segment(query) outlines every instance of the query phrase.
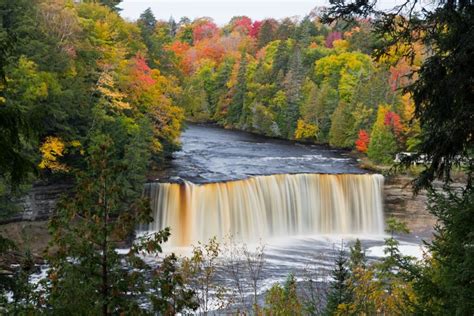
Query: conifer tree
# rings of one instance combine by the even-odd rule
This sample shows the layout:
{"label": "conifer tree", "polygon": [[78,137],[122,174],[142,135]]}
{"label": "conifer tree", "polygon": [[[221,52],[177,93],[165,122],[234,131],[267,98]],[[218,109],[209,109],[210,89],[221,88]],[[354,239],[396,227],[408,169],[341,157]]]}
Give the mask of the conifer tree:
{"label": "conifer tree", "polygon": [[212,118],[216,115],[217,110],[219,101],[221,97],[227,90],[226,86],[229,79],[232,73],[232,69],[234,65],[234,59],[225,59],[219,66],[216,71],[210,96],[210,107]]}
{"label": "conifer tree", "polygon": [[302,100],[301,87],[303,82],[304,76],[304,70],[302,64],[301,49],[297,46],[296,46],[291,57],[290,62],[289,68],[288,72],[285,77],[284,84],[287,100],[287,109],[285,114],[286,118],[286,127],[287,133],[286,137],[291,138],[294,134],[296,127],[297,121],[300,114],[300,105]]}
{"label": "conifer tree", "polygon": [[265,295],[265,301],[266,305],[264,310],[265,314],[272,315],[300,315],[302,312],[302,307],[298,297],[297,288],[297,283],[295,278],[293,274],[289,274],[287,278],[285,283],[283,287],[279,284],[275,284]]}
{"label": "conifer tree", "polygon": [[429,195],[428,208],[431,213],[439,219],[439,225],[435,226],[434,240],[427,246],[431,255],[422,265],[410,265],[411,277],[418,301],[415,305],[418,314],[444,315],[448,314],[469,315],[474,311],[474,303],[471,299],[474,295],[474,288],[471,283],[474,278],[474,252],[472,248],[474,241],[472,230],[474,223],[474,191],[471,187],[460,191],[459,188],[452,188],[438,192],[432,191]]}
{"label": "conifer tree", "polygon": [[173,17],[170,17],[169,22],[168,20],[169,29],[169,33],[170,37],[174,38],[176,36],[178,28],[178,24],[176,22]]}
{"label": "conifer tree", "polygon": [[[50,222],[54,252],[50,252],[49,256],[51,267],[46,285],[47,289],[45,312],[51,311],[57,314],[73,314],[77,313],[110,315],[123,313],[136,314],[145,312],[142,302],[145,297],[150,294],[150,284],[147,280],[154,270],[139,257],[139,253],[144,252],[150,255],[161,253],[161,243],[168,241],[169,229],[138,238],[131,246],[126,256],[121,256],[116,249],[132,237],[139,224],[148,224],[152,219],[148,200],[140,196],[143,179],[132,176],[138,171],[133,169],[138,165],[141,173],[146,165],[147,157],[142,138],[133,140],[124,153],[109,135],[97,134],[92,137],[89,152],[87,171],[79,172],[75,191],[71,197],[65,197],[59,204],[55,215]],[[162,302],[153,306],[162,311],[164,302],[171,296],[176,298],[183,296],[189,300],[185,303],[173,304],[173,308],[196,308],[190,292],[183,292],[181,288],[182,284],[166,277],[166,273],[157,275],[160,279],[160,290],[152,293],[151,301]]]}
{"label": "conifer tree", "polygon": [[365,251],[363,250],[361,241],[357,238],[356,241],[353,246],[350,247],[350,254],[349,267],[352,272],[355,268],[360,267],[364,268],[366,264],[366,260]]}
{"label": "conifer tree", "polygon": [[290,38],[294,38],[296,29],[296,27],[292,20],[289,18],[284,18],[280,23],[276,31],[276,38],[280,40],[285,41]]}
{"label": "conifer tree", "polygon": [[329,142],[331,146],[340,147],[348,147],[353,145],[353,142],[349,141],[348,143],[348,135],[351,127],[353,123],[353,117],[352,117],[349,104],[345,100],[340,100],[339,103],[331,117],[331,125],[329,133]]}
{"label": "conifer tree", "polygon": [[264,47],[270,42],[274,40],[274,27],[272,21],[267,19],[262,22],[259,32],[258,37],[258,47],[260,48]]}
{"label": "conifer tree", "polygon": [[234,124],[238,124],[241,120],[245,119],[245,115],[249,113],[243,113],[245,100],[245,96],[247,91],[247,81],[246,77],[247,67],[247,61],[246,52],[244,51],[241,55],[241,59],[236,84],[234,88],[234,93],[229,108],[227,118],[228,123]]}
{"label": "conifer tree", "polygon": [[140,16],[137,21],[137,25],[139,26],[141,33],[142,38],[148,50],[148,53],[151,54],[154,49],[155,44],[153,40],[153,34],[154,34],[157,21],[151,9],[152,8],[147,8]]}
{"label": "conifer tree", "polygon": [[330,86],[331,85],[327,83],[323,83],[318,91],[316,99],[316,111],[320,124],[319,126],[320,130],[320,140],[324,142],[324,141],[328,141],[331,124],[331,117],[333,113],[337,107],[339,98],[338,91]]}
{"label": "conifer tree", "polygon": [[[284,40],[280,40],[273,60],[272,67],[272,76],[274,77],[278,76],[281,72],[283,76],[285,75],[288,69],[289,63],[289,55],[287,42]],[[281,85],[282,84],[277,81],[276,83]]]}
{"label": "conifer tree", "polygon": [[118,12],[122,10],[118,7],[122,0],[99,0],[99,2],[103,5],[108,7],[112,10]]}
{"label": "conifer tree", "polygon": [[341,247],[336,258],[334,270],[332,272],[333,281],[331,282],[328,296],[327,300],[326,313],[328,315],[333,315],[337,310],[339,305],[347,303],[350,299],[350,291],[348,283],[350,273],[347,267],[347,258],[343,248]]}
{"label": "conifer tree", "polygon": [[382,163],[389,164],[393,163],[394,155],[397,151],[397,143],[395,137],[392,132],[390,126],[385,124],[385,116],[389,111],[389,107],[381,105],[378,110],[377,114],[377,118],[373,126],[370,137],[370,141],[368,150],[367,154],[370,159],[376,162]]}
{"label": "conifer tree", "polygon": [[317,29],[315,25],[308,15],[307,15],[302,20],[297,28],[295,36],[299,43],[301,43],[302,47],[307,47],[311,42],[313,38],[313,37],[317,35]]}

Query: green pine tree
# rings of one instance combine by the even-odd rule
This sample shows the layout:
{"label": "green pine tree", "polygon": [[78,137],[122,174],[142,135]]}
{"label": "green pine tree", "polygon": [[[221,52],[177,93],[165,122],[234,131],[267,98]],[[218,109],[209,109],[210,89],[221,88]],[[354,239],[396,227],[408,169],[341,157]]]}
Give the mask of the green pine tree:
{"label": "green pine tree", "polygon": [[343,100],[340,100],[338,105],[333,113],[331,117],[331,126],[329,132],[329,145],[336,147],[349,147],[353,146],[353,142],[348,141],[349,131],[350,131],[354,121],[349,104]]}
{"label": "green pine tree", "polygon": [[227,116],[227,122],[234,125],[239,123],[247,117],[245,117],[248,113],[243,112],[244,109],[245,97],[247,90],[247,80],[246,76],[247,70],[247,62],[246,51],[242,52],[236,84],[234,88],[234,92],[229,108]]}
{"label": "green pine tree", "polygon": [[271,20],[264,20],[262,23],[258,36],[258,48],[262,48],[266,46],[269,43],[274,40],[274,31],[273,27],[272,22]]}
{"label": "green pine tree", "polygon": [[284,84],[287,101],[287,109],[285,115],[286,116],[285,123],[286,124],[285,129],[288,133],[284,136],[288,138],[292,138],[296,129],[297,121],[300,116],[300,106],[302,102],[302,96],[301,89],[304,78],[304,69],[302,65],[302,60],[300,47],[296,46],[290,60],[289,69],[285,77]]}
{"label": "green pine tree", "polygon": [[[285,75],[288,69],[289,63],[289,55],[287,41],[281,40],[280,40],[278,44],[277,49],[274,56],[272,64],[272,78],[276,78],[280,72],[284,75],[283,76]],[[280,82],[276,81],[276,84],[281,86],[282,82]]]}
{"label": "green pine tree", "polygon": [[99,4],[100,3],[103,5],[108,7],[112,10],[117,12],[121,11],[121,8],[118,7],[122,0],[99,0]]}
{"label": "green pine tree", "polygon": [[377,118],[373,126],[370,137],[370,141],[367,154],[370,159],[378,163],[391,164],[393,163],[394,155],[397,151],[397,143],[394,135],[390,127],[385,124],[385,114],[389,111],[389,107],[385,106],[379,106],[377,114]]}
{"label": "green pine tree", "polygon": [[350,247],[350,253],[349,266],[351,271],[358,267],[365,268],[366,264],[366,258],[365,253],[362,247],[361,241],[357,238],[356,241],[353,246]]}
{"label": "green pine tree", "polygon": [[343,248],[341,247],[335,261],[335,265],[334,269],[332,273],[333,280],[330,285],[330,288],[327,300],[326,313],[328,315],[333,315],[336,311],[339,305],[345,303],[349,301],[351,296],[348,281],[350,277],[350,273],[347,267],[347,258]]}

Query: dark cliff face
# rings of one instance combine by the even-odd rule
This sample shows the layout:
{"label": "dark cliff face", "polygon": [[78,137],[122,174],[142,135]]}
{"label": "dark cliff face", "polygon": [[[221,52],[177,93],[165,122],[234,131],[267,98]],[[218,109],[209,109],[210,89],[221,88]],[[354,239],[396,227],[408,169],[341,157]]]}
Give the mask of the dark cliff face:
{"label": "dark cliff face", "polygon": [[53,212],[58,200],[63,194],[67,194],[72,189],[72,183],[43,184],[39,183],[34,185],[24,197],[20,199],[19,203],[23,211],[21,211],[15,214],[10,218],[3,220],[3,223],[15,222],[18,221],[43,221],[49,219],[49,218]]}
{"label": "dark cliff face", "polygon": [[393,216],[407,223],[408,227],[413,234],[424,236],[431,236],[436,221],[435,217],[428,212],[427,207],[427,203],[428,199],[426,191],[422,190],[414,197],[411,185],[412,177],[400,175],[396,175],[394,176],[386,177],[383,191],[384,195],[384,211],[386,216]]}

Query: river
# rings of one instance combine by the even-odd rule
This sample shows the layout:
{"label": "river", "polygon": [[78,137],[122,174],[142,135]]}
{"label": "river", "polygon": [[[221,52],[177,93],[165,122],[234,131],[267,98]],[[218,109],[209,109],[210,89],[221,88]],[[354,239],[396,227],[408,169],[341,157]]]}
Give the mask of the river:
{"label": "river", "polygon": [[[229,257],[229,244],[239,251],[242,276],[241,282],[247,284],[244,288],[247,303],[252,294],[250,275],[244,276],[246,258],[244,254],[247,250],[247,256],[257,256],[259,247],[264,247],[263,254],[264,261],[258,283],[258,293],[261,301],[264,292],[276,282],[283,282],[291,272],[301,284],[322,284],[321,291],[326,288],[338,249],[342,246],[347,250],[357,237],[361,240],[369,260],[375,260],[383,256],[384,228],[384,216],[382,199],[383,179],[382,175],[370,174],[358,167],[356,160],[345,151],[332,149],[324,146],[305,144],[267,138],[243,132],[227,130],[218,127],[190,124],[182,135],[182,149],[174,154],[174,159],[155,181],[147,184],[146,193],[150,195],[155,221],[144,231],[155,231],[170,226],[172,236],[165,249],[186,256],[191,253],[192,247],[205,242],[215,235]],[[402,253],[421,257],[421,242],[415,235],[400,237]],[[233,273],[227,269],[228,265],[221,263],[220,284],[235,288]]]}
{"label": "river", "polygon": [[160,175],[159,181],[166,182],[172,180],[182,179],[196,183],[216,182],[243,179],[253,176],[262,175],[308,173],[356,174],[367,172],[357,167],[357,161],[349,156],[347,152],[318,145],[310,145],[264,137],[245,132],[224,129],[219,127],[206,125],[188,124],[181,137],[182,149],[174,153],[172,162]]}

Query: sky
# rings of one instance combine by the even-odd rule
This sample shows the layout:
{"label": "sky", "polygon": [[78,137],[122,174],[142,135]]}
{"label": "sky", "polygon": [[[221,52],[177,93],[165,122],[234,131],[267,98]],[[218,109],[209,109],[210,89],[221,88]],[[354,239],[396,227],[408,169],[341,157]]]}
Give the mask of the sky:
{"label": "sky", "polygon": [[298,16],[303,17],[311,11],[315,6],[328,6],[329,0],[278,0],[274,1],[270,0],[207,0],[203,1],[191,0],[123,0],[120,6],[123,9],[121,15],[126,18],[135,21],[144,10],[150,7],[157,19],[168,20],[171,16],[178,21],[181,17],[186,16],[192,19],[205,16],[213,18],[216,24],[222,25],[226,23],[234,16],[245,15],[254,20],[259,20],[270,17],[278,19],[285,17],[289,17]]}
{"label": "sky", "polygon": [[[234,16],[240,16],[244,15],[249,17],[253,20],[261,20],[267,18],[271,18],[280,19],[286,17],[303,17],[316,7],[329,6],[329,0],[202,0],[125,0],[119,5],[123,9],[121,13],[123,17],[132,21],[138,19],[141,13],[149,7],[151,8],[156,18],[160,20],[168,20],[172,16],[177,22],[181,17],[186,16],[192,20],[198,17],[211,17],[219,25],[224,25]],[[377,0],[377,7],[381,9],[390,9],[399,4],[406,2],[403,0]],[[426,8],[435,0],[419,0],[417,7]]]}

